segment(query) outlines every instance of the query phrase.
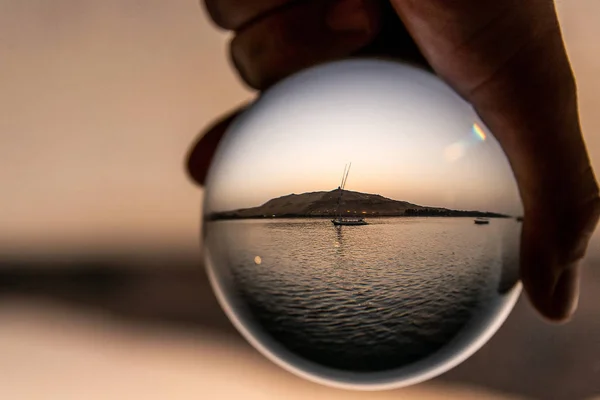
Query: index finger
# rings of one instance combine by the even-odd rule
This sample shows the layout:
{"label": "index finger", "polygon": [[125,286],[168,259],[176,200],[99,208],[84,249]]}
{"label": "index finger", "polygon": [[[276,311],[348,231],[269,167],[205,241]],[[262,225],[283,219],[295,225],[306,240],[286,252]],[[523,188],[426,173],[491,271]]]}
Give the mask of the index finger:
{"label": "index finger", "polygon": [[204,185],[207,174],[212,160],[220,141],[227,131],[228,127],[238,115],[244,111],[247,106],[242,106],[221,118],[205,129],[197,141],[191,148],[186,158],[186,171],[193,180],[200,185]]}

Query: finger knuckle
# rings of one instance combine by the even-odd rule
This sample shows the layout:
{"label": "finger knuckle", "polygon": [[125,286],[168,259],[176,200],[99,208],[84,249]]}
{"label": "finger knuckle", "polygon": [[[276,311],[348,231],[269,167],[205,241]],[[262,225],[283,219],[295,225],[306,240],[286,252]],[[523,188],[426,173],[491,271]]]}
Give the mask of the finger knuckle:
{"label": "finger knuckle", "polygon": [[324,62],[345,57],[360,49],[374,39],[377,34],[377,10],[374,6],[366,11],[366,17],[372,20],[373,29],[362,32],[342,33],[331,31],[326,25],[327,4],[316,1],[310,1],[297,4],[258,20],[240,30],[230,44],[230,57],[242,80],[251,87],[261,90],[286,76],[304,68]]}

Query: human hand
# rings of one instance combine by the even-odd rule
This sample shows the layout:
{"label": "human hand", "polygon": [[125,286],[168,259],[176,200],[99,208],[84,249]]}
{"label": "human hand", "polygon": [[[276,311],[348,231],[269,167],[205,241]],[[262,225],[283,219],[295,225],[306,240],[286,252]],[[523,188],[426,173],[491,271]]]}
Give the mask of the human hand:
{"label": "human hand", "polygon": [[[471,104],[502,146],[513,170],[525,210],[521,250],[521,279],[530,301],[542,316],[554,321],[566,321],[577,307],[580,262],[600,216],[599,190],[581,133],[578,112],[576,84],[564,46],[553,0],[482,2],[478,0],[458,0],[451,2],[440,0],[254,0],[206,0],[206,6],[213,20],[221,27],[236,32],[230,46],[232,60],[242,79],[252,88],[262,91],[289,75],[313,65],[361,54],[386,56],[417,63],[433,70]],[[239,109],[209,127],[188,155],[188,171],[195,181],[202,185],[218,142],[235,116],[244,109]]]}

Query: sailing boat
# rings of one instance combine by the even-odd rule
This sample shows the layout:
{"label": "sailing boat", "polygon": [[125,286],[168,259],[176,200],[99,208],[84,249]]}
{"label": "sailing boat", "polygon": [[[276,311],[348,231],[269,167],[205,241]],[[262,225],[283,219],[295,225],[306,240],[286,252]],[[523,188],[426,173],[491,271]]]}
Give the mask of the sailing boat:
{"label": "sailing boat", "polygon": [[339,217],[332,219],[332,223],[336,226],[350,226],[367,225],[368,223],[362,218],[354,218],[342,217],[340,210],[341,200],[351,165],[351,162],[344,170],[341,183],[339,187],[340,191],[337,207],[336,213]]}

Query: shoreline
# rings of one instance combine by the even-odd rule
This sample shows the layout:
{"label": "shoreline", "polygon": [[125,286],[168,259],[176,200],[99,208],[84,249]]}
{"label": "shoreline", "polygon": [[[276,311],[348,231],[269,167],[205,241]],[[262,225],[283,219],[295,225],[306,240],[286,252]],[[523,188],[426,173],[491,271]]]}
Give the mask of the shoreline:
{"label": "shoreline", "polygon": [[[519,217],[490,213],[477,213],[479,214],[459,215],[374,215],[372,216],[362,215],[342,216],[342,218],[357,218],[372,219],[395,218],[478,218],[501,219],[513,219],[519,222]],[[203,219],[208,222],[238,220],[262,220],[285,219],[325,219],[338,218],[338,216],[316,215],[287,215],[265,216],[212,216],[208,215]]]}
{"label": "shoreline", "polygon": [[[480,218],[520,218],[516,216],[501,213],[474,209],[452,209],[441,207],[423,206],[404,201],[390,199],[377,194],[373,194],[350,191],[338,189],[328,192],[309,192],[301,194],[291,194],[274,198],[259,206],[218,211],[204,212],[204,221],[247,219],[302,218],[337,218],[341,217],[360,218],[400,217],[457,217]],[[343,191],[345,196],[343,202],[341,196]]]}

